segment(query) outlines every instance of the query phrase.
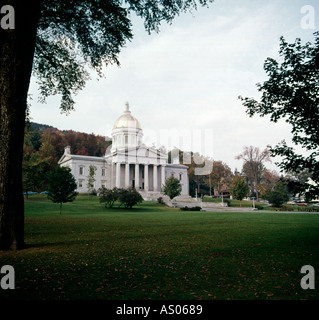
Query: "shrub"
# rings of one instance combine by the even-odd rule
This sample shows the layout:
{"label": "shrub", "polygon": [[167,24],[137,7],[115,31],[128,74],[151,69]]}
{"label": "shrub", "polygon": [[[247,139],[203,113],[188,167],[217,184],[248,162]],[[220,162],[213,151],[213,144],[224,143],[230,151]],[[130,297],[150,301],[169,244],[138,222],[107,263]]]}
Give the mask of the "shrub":
{"label": "shrub", "polygon": [[164,202],[163,197],[159,197],[157,200],[158,203],[160,204],[164,204]]}
{"label": "shrub", "polygon": [[121,201],[119,202],[125,206],[123,207],[130,209],[135,205],[142,202],[143,200],[143,199],[139,192],[134,188],[129,188],[127,189],[122,189],[120,190],[118,200]]}
{"label": "shrub", "polygon": [[201,211],[201,207],[200,206],[190,207],[184,206],[186,207],[181,207],[180,210],[185,211]]}
{"label": "shrub", "polygon": [[111,189],[107,189],[104,187],[103,187],[99,189],[99,200],[100,202],[105,204],[106,208],[108,205],[111,209],[112,208],[116,200],[118,200],[119,194],[119,189],[115,187],[116,188]]}
{"label": "shrub", "polygon": [[111,209],[116,201],[120,201],[120,205],[124,205],[124,207],[130,209],[135,205],[142,202],[144,200],[143,199],[139,192],[134,188],[121,189],[117,188],[109,189],[103,187],[99,189],[99,195],[100,199],[98,200],[102,203],[105,203],[105,206],[109,206]]}

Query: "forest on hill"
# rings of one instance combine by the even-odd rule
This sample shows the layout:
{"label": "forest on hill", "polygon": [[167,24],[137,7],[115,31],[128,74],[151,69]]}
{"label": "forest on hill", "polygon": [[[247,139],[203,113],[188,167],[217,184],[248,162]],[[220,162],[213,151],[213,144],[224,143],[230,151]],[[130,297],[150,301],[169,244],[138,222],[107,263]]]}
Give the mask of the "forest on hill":
{"label": "forest on hill", "polygon": [[111,143],[110,139],[108,137],[80,132],[69,130],[60,130],[51,126],[32,122],[26,128],[24,144],[24,154],[26,158],[29,158],[32,154],[37,152],[46,157],[51,157],[51,161],[57,163],[63,154],[65,146],[70,146],[72,154],[96,156],[103,156],[107,148]]}

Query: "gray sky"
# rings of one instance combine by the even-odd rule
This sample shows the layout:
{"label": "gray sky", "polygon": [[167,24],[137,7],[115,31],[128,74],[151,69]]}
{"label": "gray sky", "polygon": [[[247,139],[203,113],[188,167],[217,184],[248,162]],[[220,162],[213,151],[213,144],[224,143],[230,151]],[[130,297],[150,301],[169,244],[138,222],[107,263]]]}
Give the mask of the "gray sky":
{"label": "gray sky", "polygon": [[[133,18],[134,39],[123,48],[119,58],[121,66],[110,66],[105,69],[105,78],[99,80],[96,74],[92,72],[92,79],[75,98],[77,110],[67,115],[60,113],[59,108],[60,97],[50,97],[45,104],[37,103],[38,95],[36,81],[32,79],[30,90],[32,95],[31,106],[31,121],[54,126],[62,130],[73,130],[106,136],[110,136],[114,121],[125,110],[125,103],[129,102],[132,114],[139,119],[144,131],[144,142],[148,145],[164,145],[169,149],[172,145],[187,151],[193,150],[214,159],[226,162],[233,170],[242,168],[242,162],[233,158],[241,153],[245,145],[252,145],[264,149],[268,144],[273,145],[284,139],[290,141],[290,127],[285,123],[270,123],[269,118],[248,117],[238,97],[239,95],[258,98],[256,83],[265,81],[266,77],[263,67],[264,60],[268,57],[278,58],[279,36],[284,36],[291,43],[298,37],[305,41],[314,41],[313,33],[319,29],[319,2],[312,0],[260,0],[256,1],[238,0],[216,0],[209,8],[200,8],[192,13],[183,14],[173,21],[172,25],[163,24],[159,33],[148,35],[140,18]],[[268,169],[276,169],[275,164],[267,164]]]}

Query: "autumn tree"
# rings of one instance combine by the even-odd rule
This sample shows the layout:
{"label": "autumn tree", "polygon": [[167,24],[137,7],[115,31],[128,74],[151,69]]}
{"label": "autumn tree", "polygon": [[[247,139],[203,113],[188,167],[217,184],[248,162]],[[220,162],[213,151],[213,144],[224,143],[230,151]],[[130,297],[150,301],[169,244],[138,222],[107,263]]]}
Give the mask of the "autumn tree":
{"label": "autumn tree", "polygon": [[210,188],[213,187],[217,190],[219,196],[221,193],[221,188],[223,184],[230,184],[231,180],[233,176],[232,172],[229,166],[225,163],[221,161],[213,161],[212,169],[208,176],[205,176],[205,182]]}
{"label": "autumn tree", "polygon": [[[266,58],[264,65],[264,69],[267,74],[268,79],[262,84],[257,84],[258,91],[262,94],[259,101],[252,98],[245,97],[240,97],[246,109],[246,113],[251,117],[257,114],[262,117],[269,115],[272,122],[276,123],[282,120],[290,124],[291,128],[293,146],[289,146],[285,140],[281,141],[275,146],[270,147],[270,152],[271,156],[279,156],[283,159],[276,164],[285,172],[293,172],[297,174],[307,171],[310,175],[310,179],[304,182],[296,181],[294,188],[294,193],[303,193],[313,198],[319,196],[319,93],[319,32],[314,33],[315,38],[313,43],[308,42],[303,44],[301,39],[297,38],[294,43],[287,43],[283,36],[280,40],[279,52],[280,57],[278,61],[272,58]],[[301,153],[296,151],[294,146],[301,148],[305,152]]]}
{"label": "autumn tree", "polygon": [[134,13],[143,19],[145,27],[148,32],[157,31],[163,21],[170,23],[179,14],[197,7],[197,3],[203,7],[213,0],[175,0],[163,1],[143,0],[139,1],[133,0],[70,0],[66,1],[58,0],[31,0],[27,1],[15,0],[0,0],[0,9],[9,3],[14,12],[11,16],[16,21],[8,28],[0,28],[0,181],[0,249],[18,249],[24,247],[24,207],[22,191],[22,154],[28,90],[32,71],[38,81],[40,96],[43,101],[49,96],[57,94],[61,96],[61,102],[60,107],[63,112],[68,112],[74,109],[73,95],[83,88],[90,77],[86,67],[97,71],[98,75],[102,75],[103,66],[111,64],[119,64],[118,56],[121,48],[133,38],[130,14]]}
{"label": "autumn tree", "polygon": [[249,146],[245,146],[243,151],[240,155],[236,156],[236,159],[241,159],[244,161],[243,168],[243,172],[247,178],[252,180],[254,185],[254,189],[256,193],[257,202],[259,200],[258,183],[259,183],[262,171],[264,167],[264,162],[270,161],[270,154],[267,148],[262,151],[257,147]]}

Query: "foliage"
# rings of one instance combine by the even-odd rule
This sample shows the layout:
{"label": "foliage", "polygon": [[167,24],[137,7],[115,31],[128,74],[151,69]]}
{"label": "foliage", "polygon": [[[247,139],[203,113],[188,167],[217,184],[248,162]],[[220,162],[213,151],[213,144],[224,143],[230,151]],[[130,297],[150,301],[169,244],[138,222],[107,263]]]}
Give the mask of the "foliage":
{"label": "foliage", "polygon": [[182,187],[180,181],[176,178],[172,176],[167,179],[166,180],[164,185],[162,189],[163,194],[169,196],[169,197],[171,200],[180,195],[182,190]]}
{"label": "foliage", "polygon": [[184,206],[186,207],[181,207],[180,210],[185,211],[201,211],[201,207],[200,206],[196,206],[192,207]]}
{"label": "foliage", "polygon": [[105,206],[110,206],[108,207],[113,208],[115,201],[119,201],[120,205],[123,205],[125,208],[130,209],[135,205],[139,204],[143,202],[143,199],[139,192],[134,188],[129,188],[125,189],[123,188],[119,188],[107,189],[103,187],[103,188],[99,189],[100,198],[99,199],[101,203],[105,203]]}
{"label": "foliage", "polygon": [[[205,184],[211,188],[212,187],[217,190],[218,195],[220,195],[222,190],[222,186],[225,185],[229,185],[233,177],[233,174],[229,166],[225,163],[221,161],[213,161],[212,169],[209,175],[205,177]],[[214,195],[214,191],[213,189],[213,193]]]}
{"label": "foliage", "polygon": [[244,160],[243,169],[243,173],[252,183],[252,189],[256,194],[257,202],[259,199],[259,194],[258,185],[261,181],[261,177],[264,167],[264,162],[270,161],[270,157],[269,150],[265,148],[262,152],[258,147],[249,146],[249,147],[245,146],[242,154],[236,156],[236,159],[240,159]]}
{"label": "foliage", "polygon": [[267,195],[266,193],[265,199],[267,199],[273,206],[277,207],[281,207],[283,203],[287,202],[289,199],[289,195],[286,183],[285,183],[282,181],[278,181],[273,190],[271,190]]}
{"label": "foliage", "polygon": [[[80,155],[103,156],[107,148],[110,144],[110,141],[104,137],[99,135],[85,133],[69,130],[62,131],[56,128],[32,122],[25,134],[24,143],[24,151],[25,155],[31,155],[37,152],[44,144],[51,145],[50,156],[55,165],[62,155],[63,155],[65,146],[70,146],[72,154]],[[40,154],[43,158],[44,153]]]}
{"label": "foliage", "polygon": [[75,191],[77,187],[75,180],[69,168],[57,166],[54,170],[50,171],[48,175],[48,197],[52,202],[56,203],[60,203],[60,215],[62,212],[62,203],[73,202],[76,197],[78,193]]}
{"label": "foliage", "polygon": [[46,174],[49,170],[50,167],[48,158],[41,158],[39,153],[33,153],[29,158],[24,160],[23,165],[23,188],[26,194],[26,197],[28,197],[28,191],[44,191],[46,186]]}
{"label": "foliage", "polygon": [[159,197],[158,196],[157,201],[159,204],[164,204],[164,200],[163,197]]}
{"label": "foliage", "polygon": [[99,199],[100,203],[104,203],[107,208],[108,205],[108,207],[112,208],[116,200],[117,202],[119,195],[119,189],[115,187],[112,189],[108,189],[104,187],[103,187],[98,190],[99,194]]}
{"label": "foliage", "polygon": [[263,84],[257,84],[258,90],[262,95],[260,101],[251,98],[247,98],[240,97],[246,109],[247,114],[251,117],[258,114],[262,117],[270,114],[270,121],[277,122],[282,119],[291,125],[292,141],[295,146],[299,146],[305,151],[304,154],[298,154],[293,147],[289,146],[285,140],[281,142],[274,147],[270,147],[271,156],[281,156],[282,160],[278,165],[284,171],[298,174],[307,169],[313,182],[308,181],[303,183],[296,182],[295,192],[308,194],[312,197],[319,196],[319,126],[318,122],[319,116],[319,32],[314,33],[315,39],[313,44],[309,42],[302,44],[301,39],[296,39],[294,43],[289,44],[281,36],[279,53],[282,61],[277,61],[272,58],[267,58],[264,64],[264,70],[266,71],[268,78]]}
{"label": "foliage", "polygon": [[87,177],[87,185],[88,193],[91,194],[93,193],[94,189],[95,176],[95,172],[96,168],[94,166],[90,165],[89,168],[89,173]]}
{"label": "foliage", "polygon": [[131,209],[133,206],[143,202],[143,199],[140,193],[134,188],[129,188],[125,189],[120,189],[119,194],[118,200],[119,200],[121,204],[123,204],[125,208]]}
{"label": "foliage", "polygon": [[[244,198],[249,195],[249,190],[250,192],[248,185],[246,181],[242,176],[236,175],[233,180],[230,187],[230,192],[233,197],[241,202],[241,201]],[[241,205],[241,203],[240,202],[240,207]]]}
{"label": "foliage", "polygon": [[[38,79],[41,96],[44,102],[48,96],[57,94],[61,95],[61,109],[66,112],[74,109],[74,101],[72,96],[84,87],[89,78],[89,74],[83,62],[96,71],[101,77],[103,66],[111,64],[120,64],[118,57],[122,47],[133,38],[131,16],[131,12],[142,18],[147,32],[158,31],[162,21],[170,22],[181,12],[187,12],[198,5],[194,0],[172,1],[166,2],[125,0],[127,1],[84,1],[72,0],[66,1],[42,1],[40,20],[38,24],[33,73]],[[205,6],[213,0],[199,0],[200,5]]]}

